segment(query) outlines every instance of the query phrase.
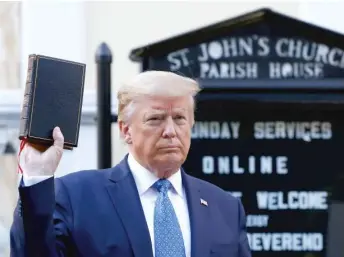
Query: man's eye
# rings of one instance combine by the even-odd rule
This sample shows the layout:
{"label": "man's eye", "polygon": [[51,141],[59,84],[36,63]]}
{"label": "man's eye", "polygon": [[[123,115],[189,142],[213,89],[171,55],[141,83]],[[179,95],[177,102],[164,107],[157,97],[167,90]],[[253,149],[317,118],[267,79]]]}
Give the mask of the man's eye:
{"label": "man's eye", "polygon": [[185,119],[185,117],[181,115],[179,115],[174,118],[178,120]]}
{"label": "man's eye", "polygon": [[162,120],[161,119],[161,117],[151,117],[147,120],[152,121]]}

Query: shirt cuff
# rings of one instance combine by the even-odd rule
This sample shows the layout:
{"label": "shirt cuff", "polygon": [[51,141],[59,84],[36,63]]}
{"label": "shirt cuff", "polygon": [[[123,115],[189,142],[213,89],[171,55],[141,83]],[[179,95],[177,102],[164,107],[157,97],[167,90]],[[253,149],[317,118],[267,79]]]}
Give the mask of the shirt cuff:
{"label": "shirt cuff", "polygon": [[39,183],[52,177],[53,177],[53,175],[37,176],[27,176],[24,172],[23,177],[23,185],[24,187],[28,187]]}

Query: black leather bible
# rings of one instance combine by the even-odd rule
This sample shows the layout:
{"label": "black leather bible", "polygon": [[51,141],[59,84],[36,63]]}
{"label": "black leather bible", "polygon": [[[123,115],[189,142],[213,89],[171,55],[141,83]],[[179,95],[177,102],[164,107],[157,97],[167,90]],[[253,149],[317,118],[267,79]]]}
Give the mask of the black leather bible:
{"label": "black leather bible", "polygon": [[55,126],[59,126],[64,136],[65,141],[64,146],[65,149],[72,149],[78,146],[79,131],[83,98],[86,64],[42,55],[30,54],[28,60],[28,64],[26,84],[20,120],[19,139],[35,144],[52,145],[53,141],[52,132]]}

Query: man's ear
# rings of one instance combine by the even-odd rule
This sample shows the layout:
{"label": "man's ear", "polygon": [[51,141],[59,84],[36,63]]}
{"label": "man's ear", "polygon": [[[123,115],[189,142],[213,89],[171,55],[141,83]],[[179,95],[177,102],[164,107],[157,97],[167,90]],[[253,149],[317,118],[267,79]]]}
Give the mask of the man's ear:
{"label": "man's ear", "polygon": [[119,120],[118,123],[121,137],[124,139],[127,144],[130,144],[131,142],[131,135],[129,127],[129,125],[121,120]]}

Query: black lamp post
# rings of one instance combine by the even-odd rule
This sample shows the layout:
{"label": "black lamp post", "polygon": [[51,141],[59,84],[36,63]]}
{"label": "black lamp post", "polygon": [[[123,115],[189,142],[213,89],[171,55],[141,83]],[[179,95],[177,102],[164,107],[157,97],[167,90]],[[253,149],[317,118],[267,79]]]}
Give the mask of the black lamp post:
{"label": "black lamp post", "polygon": [[97,66],[97,129],[98,147],[97,152],[98,158],[98,168],[103,169],[111,167],[112,163],[111,156],[112,158],[111,133],[111,125],[113,121],[111,110],[111,72],[112,54],[110,49],[106,43],[101,43],[96,52],[95,58]]}

